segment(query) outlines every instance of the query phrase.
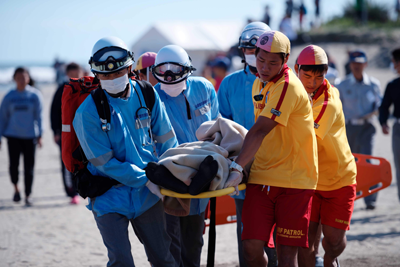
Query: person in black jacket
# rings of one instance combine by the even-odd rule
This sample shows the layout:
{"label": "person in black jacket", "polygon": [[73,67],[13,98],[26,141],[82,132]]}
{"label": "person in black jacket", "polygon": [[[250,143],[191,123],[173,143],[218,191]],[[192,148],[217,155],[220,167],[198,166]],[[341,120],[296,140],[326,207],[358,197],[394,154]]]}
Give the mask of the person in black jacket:
{"label": "person in black jacket", "polygon": [[[51,127],[53,131],[54,135],[54,141],[59,147],[61,152],[61,140],[62,124],[61,107],[64,84],[61,84],[54,95],[51,107]],[[71,198],[71,204],[78,204],[80,200],[79,196],[74,185],[72,181],[72,174],[66,169],[64,164],[61,159],[62,169],[62,174],[64,187],[66,192],[67,196]],[[69,78],[77,78],[82,77],[83,73],[81,67],[75,63],[71,63],[66,66],[66,73]]]}
{"label": "person in black jacket", "polygon": [[[395,165],[397,181],[399,202],[400,200],[400,77],[398,77],[387,84],[387,85],[381,105],[379,109],[379,120],[382,127],[382,132],[385,134],[389,134],[390,128],[387,123],[390,113],[389,109],[392,104],[394,105],[394,109],[393,114],[394,120],[392,138],[392,147]],[[392,60],[394,68],[400,76],[400,48],[396,48],[392,53]]]}

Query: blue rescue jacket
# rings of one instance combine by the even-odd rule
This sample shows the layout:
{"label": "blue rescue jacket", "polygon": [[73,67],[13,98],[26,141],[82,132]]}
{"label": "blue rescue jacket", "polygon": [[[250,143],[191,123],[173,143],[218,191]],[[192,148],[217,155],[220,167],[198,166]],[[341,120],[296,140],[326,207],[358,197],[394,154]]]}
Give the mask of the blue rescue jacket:
{"label": "blue rescue jacket", "polygon": [[[237,71],[225,77],[220,86],[218,92],[219,109],[222,117],[232,120],[243,126],[248,130],[254,125],[255,121],[253,100],[252,99],[252,87],[256,76],[251,73],[248,67],[246,69],[247,74],[242,70]],[[242,190],[238,196],[232,196],[233,198],[244,199],[245,195],[245,190]]]}
{"label": "blue rescue jacket", "polygon": [[[156,84],[155,88],[159,95],[161,100],[164,104],[177,138],[179,144],[198,141],[195,134],[200,125],[204,122],[213,120],[220,116],[219,113],[218,103],[214,87],[209,81],[202,77],[191,77],[186,80],[186,87],[188,88],[176,97],[172,97],[168,95],[160,88],[160,84]],[[200,214],[205,211],[209,199],[192,199],[191,202],[190,215]],[[189,115],[187,108],[189,105]]]}
{"label": "blue rescue jacket", "polygon": [[[140,108],[139,95],[143,107],[145,107],[144,97],[136,82],[130,81],[132,90],[130,96],[126,99],[114,98],[105,93],[109,102],[111,113],[111,129],[107,132],[102,131],[101,122],[93,99],[90,94],[77,110],[73,123],[74,128],[83,150],[89,161],[88,170],[94,175],[100,175],[112,178],[122,183],[109,189],[105,194],[89,200],[88,209],[96,212],[98,216],[115,212],[130,218],[136,218],[159,201],[158,197],[150,192],[145,185],[148,180],[143,169],[151,162],[157,162],[160,155],[170,148],[177,146],[177,141],[167,114],[157,93],[155,93],[155,100],[150,119],[145,108]],[[154,140],[158,140],[155,145],[151,144],[149,129],[150,124]]]}

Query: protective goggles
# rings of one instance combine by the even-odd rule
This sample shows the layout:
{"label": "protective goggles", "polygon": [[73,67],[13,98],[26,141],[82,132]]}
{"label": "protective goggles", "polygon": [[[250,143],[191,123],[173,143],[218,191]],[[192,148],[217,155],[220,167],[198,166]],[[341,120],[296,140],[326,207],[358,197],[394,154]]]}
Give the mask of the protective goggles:
{"label": "protective goggles", "polygon": [[239,42],[239,48],[255,48],[255,46],[259,37],[258,35],[254,34],[250,36],[247,36],[245,33],[245,35],[240,37]]}
{"label": "protective goggles", "polygon": [[[160,64],[156,66],[152,66],[152,71],[158,81],[165,83],[173,83],[178,82],[187,77],[192,71],[197,70],[191,66],[184,66],[180,64],[171,62],[166,62]],[[164,79],[159,79],[162,78]]]}
{"label": "protective goggles", "polygon": [[133,53],[121,48],[117,47],[107,47],[102,49],[97,52],[90,58],[89,63],[91,66],[92,71],[97,72],[105,72],[109,73],[129,66],[133,63]]}

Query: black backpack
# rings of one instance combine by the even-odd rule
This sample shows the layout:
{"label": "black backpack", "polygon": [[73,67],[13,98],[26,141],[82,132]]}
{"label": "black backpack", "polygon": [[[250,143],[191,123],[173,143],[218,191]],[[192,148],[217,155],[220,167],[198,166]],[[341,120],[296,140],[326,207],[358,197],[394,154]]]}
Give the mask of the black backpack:
{"label": "black backpack", "polygon": [[[75,187],[80,196],[84,198],[88,197],[93,198],[101,195],[108,191],[111,187],[121,183],[111,178],[102,176],[95,176],[91,174],[87,168],[88,161],[80,145],[78,149],[71,155],[76,159],[82,162],[85,167],[74,174],[74,179]],[[111,111],[105,94],[102,88],[98,88],[90,92],[94,100],[98,114],[103,123],[102,126],[103,131],[107,131],[107,125],[111,120]],[[150,111],[150,115],[155,102],[155,97],[154,90],[151,84],[145,81],[135,80],[140,88],[145,101],[146,106]]]}

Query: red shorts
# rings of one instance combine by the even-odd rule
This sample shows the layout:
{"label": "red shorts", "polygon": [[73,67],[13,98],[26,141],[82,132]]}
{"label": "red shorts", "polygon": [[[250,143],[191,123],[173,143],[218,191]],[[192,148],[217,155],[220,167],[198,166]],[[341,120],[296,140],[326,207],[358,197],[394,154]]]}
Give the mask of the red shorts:
{"label": "red shorts", "polygon": [[324,191],[316,190],[313,199],[312,204],[311,221],[319,223],[321,219],[321,224],[344,230],[350,230],[350,222],[353,211],[355,198],[356,198],[356,184],[340,188],[335,190],[329,191]]}
{"label": "red shorts", "polygon": [[277,187],[271,186],[268,192],[268,186],[253,184],[247,184],[246,195],[243,206],[242,215],[242,221],[243,227],[242,236],[242,240],[251,239],[263,240],[267,243],[269,247],[274,247],[272,238],[274,226],[276,223],[277,231],[276,242],[282,245],[308,247],[308,232],[312,201],[314,190],[296,189]]}

